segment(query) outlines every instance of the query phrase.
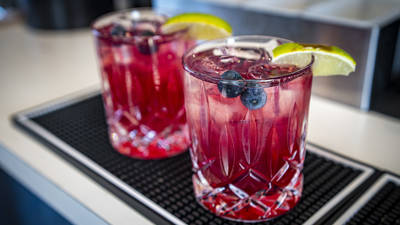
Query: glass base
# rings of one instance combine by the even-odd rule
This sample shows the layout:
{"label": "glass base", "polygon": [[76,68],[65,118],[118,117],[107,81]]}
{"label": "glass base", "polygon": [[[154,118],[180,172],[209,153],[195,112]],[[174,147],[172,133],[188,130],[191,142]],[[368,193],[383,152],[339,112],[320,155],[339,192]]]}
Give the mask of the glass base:
{"label": "glass base", "polygon": [[258,191],[252,195],[248,195],[245,191],[238,188],[234,184],[229,184],[223,187],[218,187],[214,188],[210,186],[202,175],[199,170],[192,178],[193,180],[195,196],[198,203],[211,212],[225,219],[241,222],[262,222],[270,220],[282,215],[292,209],[297,204],[300,199],[303,187],[303,176],[301,173],[292,187],[279,188],[270,183],[266,185],[266,188]]}
{"label": "glass base", "polygon": [[187,133],[187,125],[182,125],[181,129],[173,129],[174,131],[168,132],[168,127],[162,132],[149,131],[144,134],[138,130],[124,131],[126,130],[117,129],[118,126],[110,126],[109,131],[110,140],[114,148],[120,153],[127,156],[140,159],[159,159],[173,156],[186,151],[190,143]]}

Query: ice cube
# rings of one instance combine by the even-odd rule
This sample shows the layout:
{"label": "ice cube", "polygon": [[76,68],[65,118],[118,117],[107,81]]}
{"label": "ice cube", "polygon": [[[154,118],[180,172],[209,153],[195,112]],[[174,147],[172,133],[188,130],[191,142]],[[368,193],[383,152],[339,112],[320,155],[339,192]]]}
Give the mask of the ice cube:
{"label": "ice cube", "polygon": [[263,54],[263,49],[259,49],[239,47],[226,47],[224,48],[217,48],[213,50],[213,55],[216,56],[225,56],[235,57],[239,59],[247,59],[258,60],[262,58]]}
{"label": "ice cube", "polygon": [[295,65],[285,64],[271,64],[261,63],[263,64],[258,64],[250,67],[248,70],[247,77],[248,75],[247,79],[267,79],[269,78],[287,74],[294,72],[298,69]]}
{"label": "ice cube", "polygon": [[219,74],[224,71],[229,70],[232,65],[236,63],[234,58],[232,58],[224,56],[207,56],[201,58],[195,59],[193,63],[192,62],[192,66],[194,69],[195,67],[198,72],[208,74],[214,76],[219,77]]}
{"label": "ice cube", "polygon": [[268,53],[271,56],[273,56],[272,50],[281,44],[277,39],[273,39],[269,41],[264,44],[264,48]]}
{"label": "ice cube", "polygon": [[153,34],[147,36],[152,36],[157,32],[158,24],[152,21],[132,21],[133,29],[135,33],[139,35],[143,35],[146,33],[150,34],[151,33]]}
{"label": "ice cube", "polygon": [[226,48],[216,48],[212,50],[212,54],[215,56],[227,55],[226,52]]}

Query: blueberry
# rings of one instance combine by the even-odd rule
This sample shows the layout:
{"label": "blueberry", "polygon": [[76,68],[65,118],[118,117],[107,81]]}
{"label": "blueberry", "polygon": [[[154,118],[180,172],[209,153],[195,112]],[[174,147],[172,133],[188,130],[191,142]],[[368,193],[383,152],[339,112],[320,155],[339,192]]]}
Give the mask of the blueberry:
{"label": "blueberry", "polygon": [[243,92],[240,97],[242,104],[246,107],[251,110],[256,110],[262,108],[266,103],[267,99],[267,95],[264,91],[263,87],[261,85],[252,83],[254,84],[248,84]]}
{"label": "blueberry", "polygon": [[[149,55],[157,51],[158,51],[158,47],[154,41],[152,42],[149,41],[149,38],[150,38],[155,35],[155,33],[151,31],[147,30],[145,30],[138,34],[141,36],[143,36],[143,40],[137,45],[138,49],[141,53],[145,55]],[[150,37],[148,38],[146,37]]]}
{"label": "blueberry", "polygon": [[244,78],[236,71],[234,70],[229,70],[225,72],[221,75],[222,80],[223,79],[232,80],[240,80]]}
{"label": "blueberry", "polygon": [[244,85],[242,82],[238,82],[239,80],[243,80],[242,76],[237,72],[233,70],[228,70],[221,75],[221,80],[219,81],[217,85],[220,92],[223,96],[229,98],[233,98],[238,96],[242,93]]}
{"label": "blueberry", "polygon": [[137,44],[137,47],[140,53],[144,55],[149,55],[158,51],[158,46],[153,42],[151,47],[150,42],[149,44],[148,40],[145,40]]}
{"label": "blueberry", "polygon": [[119,25],[116,25],[112,27],[111,32],[110,32],[112,36],[125,36],[126,32],[125,28],[123,26]]}
{"label": "blueberry", "polygon": [[142,32],[139,34],[142,36],[154,36],[155,34],[155,33],[149,30],[146,30]]}

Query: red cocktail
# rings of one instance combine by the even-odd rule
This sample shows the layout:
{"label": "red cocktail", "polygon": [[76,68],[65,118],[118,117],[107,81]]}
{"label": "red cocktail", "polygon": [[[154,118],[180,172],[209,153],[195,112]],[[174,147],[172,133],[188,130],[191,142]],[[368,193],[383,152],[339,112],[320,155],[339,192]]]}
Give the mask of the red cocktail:
{"label": "red cocktail", "polygon": [[110,139],[113,145],[120,153],[137,158],[150,159],[166,157],[180,153],[186,149],[190,143],[188,133],[185,114],[183,92],[183,71],[181,58],[186,49],[194,44],[185,38],[185,30],[167,34],[161,33],[161,25],[165,22],[166,17],[155,13],[149,10],[131,10],[106,15],[98,19],[92,27],[96,38],[101,72],[103,91],[103,97],[109,128]]}
{"label": "red cocktail", "polygon": [[302,171],[305,154],[305,140],[312,79],[311,63],[303,69],[292,65],[278,65],[271,63],[270,51],[276,46],[289,41],[277,38],[258,36],[241,36],[203,43],[184,55],[185,79],[185,104],[192,143],[191,154],[194,171],[193,179],[195,195],[199,203],[214,213],[222,217],[239,221],[264,221],[279,216],[293,208],[301,197],[303,181]]}

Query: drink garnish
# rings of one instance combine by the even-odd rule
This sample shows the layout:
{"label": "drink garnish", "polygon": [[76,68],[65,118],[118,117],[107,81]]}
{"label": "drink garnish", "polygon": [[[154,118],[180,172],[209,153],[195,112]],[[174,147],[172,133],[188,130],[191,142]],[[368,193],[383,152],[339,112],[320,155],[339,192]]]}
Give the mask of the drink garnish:
{"label": "drink garnish", "polygon": [[314,62],[312,66],[313,76],[348,75],[352,72],[354,72],[356,67],[356,63],[354,59],[345,51],[335,46],[330,46],[311,44],[286,43],[281,45],[280,45],[273,49],[273,57],[272,62],[278,64],[293,64],[299,67],[303,67],[310,63],[312,55],[314,58]]}
{"label": "drink garnish", "polygon": [[264,90],[264,89],[260,84],[254,83],[247,83],[246,88],[240,96],[240,101],[241,99],[242,104],[250,110],[256,110],[262,108],[266,103],[267,99],[267,95]]}
{"label": "drink garnish", "polygon": [[155,34],[155,33],[149,30],[145,30],[138,35],[143,36],[154,36]]}
{"label": "drink garnish", "polygon": [[121,37],[125,36],[126,32],[127,32],[124,27],[120,25],[115,25],[117,26],[113,26],[110,32],[111,35],[113,36],[117,36]]}
{"label": "drink garnish", "polygon": [[172,33],[184,29],[188,29],[188,34],[190,38],[201,40],[209,40],[227,37],[232,34],[232,29],[230,25],[224,20],[216,16],[210,14],[200,13],[183,13],[170,18],[166,22],[161,28],[163,33]]}
{"label": "drink garnish", "polygon": [[223,79],[218,82],[218,89],[223,96],[229,98],[234,98],[238,96],[242,93],[244,84],[242,83],[236,82],[244,79],[242,77],[237,71],[232,70],[228,70],[221,75],[221,79]]}
{"label": "drink garnish", "polygon": [[242,104],[250,110],[255,110],[263,107],[267,100],[267,96],[261,85],[254,83],[248,83],[245,85],[243,81],[243,77],[237,71],[233,70],[228,70],[221,75],[221,79],[217,85],[218,89],[222,96],[229,98],[234,98],[240,96],[240,101],[241,99]]}

